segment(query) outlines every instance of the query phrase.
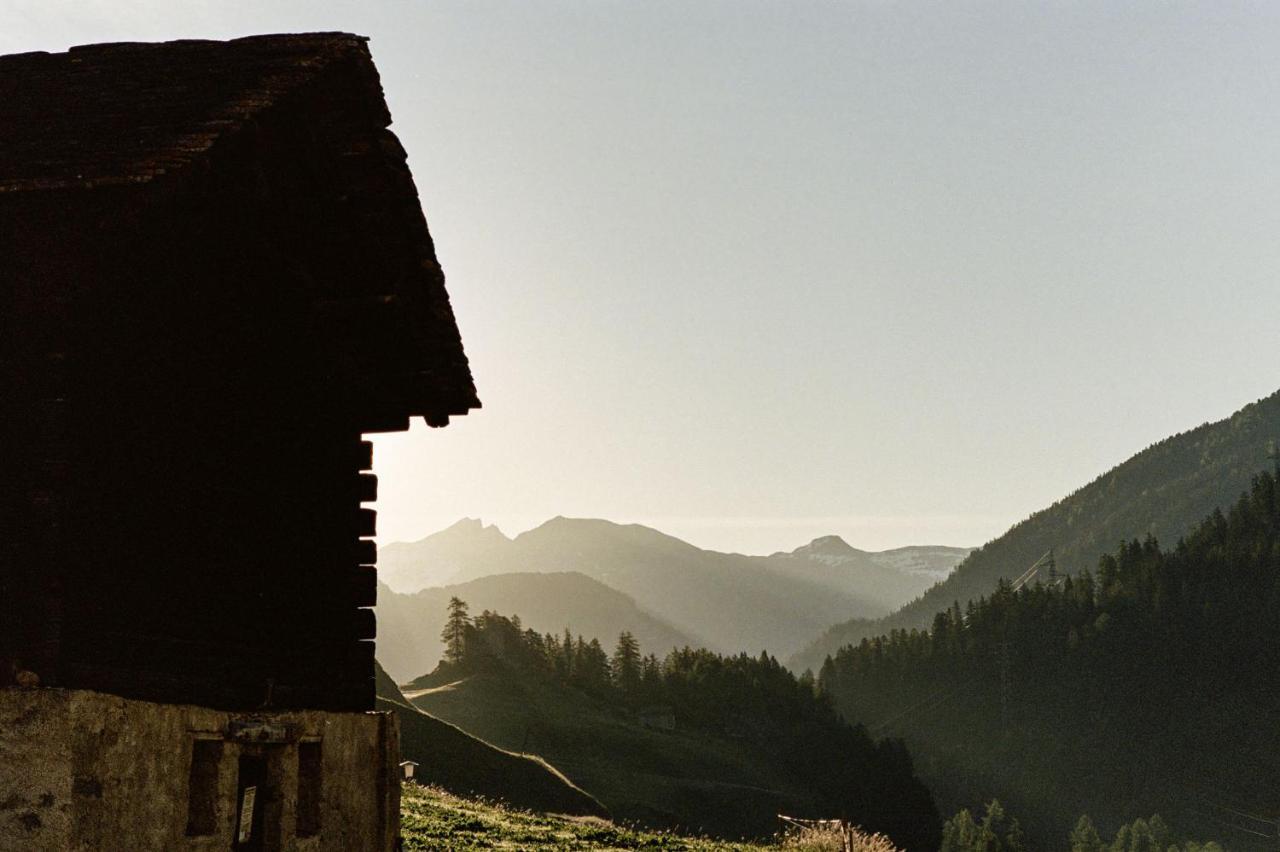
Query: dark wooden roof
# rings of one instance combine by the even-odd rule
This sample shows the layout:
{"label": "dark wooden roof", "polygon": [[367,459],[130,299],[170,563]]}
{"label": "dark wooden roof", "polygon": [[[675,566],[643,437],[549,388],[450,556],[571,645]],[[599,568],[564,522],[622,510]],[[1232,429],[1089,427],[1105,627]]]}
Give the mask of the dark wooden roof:
{"label": "dark wooden roof", "polygon": [[[333,62],[356,55],[368,60],[366,38],[340,33],[256,36],[226,42],[189,40],[160,43],[116,43],[80,46],[59,54],[37,52],[0,57],[0,191],[21,191],[145,182],[183,168],[206,154],[219,138],[232,133]],[[378,97],[384,127],[391,118]]]}
{"label": "dark wooden roof", "polygon": [[[391,120],[365,38],[341,32],[258,36],[228,41],[185,41],[88,45],[57,54],[38,52],[0,57],[0,202],[13,210],[32,203],[74,205],[78,193],[108,190],[150,194],[154,188],[180,186],[188,176],[217,166],[219,150],[234,149],[236,138],[275,115],[321,128],[341,124],[347,134],[333,151],[334,163],[376,158],[377,179],[352,169],[351,186],[337,194],[358,198],[359,215],[385,233],[388,221],[396,225],[396,239],[367,244],[367,253],[396,254],[395,258],[381,257],[376,267],[404,269],[373,285],[376,298],[362,295],[366,313],[395,314],[397,327],[407,328],[410,364],[374,359],[372,373],[380,379],[395,371],[396,398],[388,428],[401,416],[422,415],[434,426],[479,405],[448,296],[402,149],[387,128]],[[357,97],[330,102],[317,95],[337,74]],[[349,179],[335,167],[336,182]]]}

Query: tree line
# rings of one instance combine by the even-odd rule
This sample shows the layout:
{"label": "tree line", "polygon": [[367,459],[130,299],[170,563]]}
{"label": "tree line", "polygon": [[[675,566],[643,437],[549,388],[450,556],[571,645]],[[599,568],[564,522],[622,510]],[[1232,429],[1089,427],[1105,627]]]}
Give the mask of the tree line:
{"label": "tree line", "polygon": [[797,677],[767,653],[726,655],[689,647],[673,649],[662,658],[643,651],[631,632],[621,631],[610,653],[600,642],[565,630],[562,634],[540,633],[523,625],[519,617],[485,611],[472,617],[465,602],[455,597],[450,601],[442,636],[446,651],[434,678],[443,670],[453,677],[483,671],[542,680],[578,691],[586,699],[634,714],[660,709],[675,719],[678,731],[708,732],[764,753],[811,789],[822,810],[815,817],[847,819],[885,834],[909,848],[937,848],[942,822],[927,788],[916,778],[911,758],[900,740],[874,740],[861,726],[851,726],[840,718],[828,697],[818,694],[813,676]]}
{"label": "tree line", "polygon": [[[1110,841],[1104,840],[1089,817],[1083,814],[1066,837],[1067,852],[1223,852],[1223,848],[1216,842],[1201,843],[1179,838],[1158,814],[1148,819],[1139,818],[1120,827]],[[978,820],[968,809],[963,809],[945,823],[940,852],[1030,852],[1034,847],[1028,844],[1020,824],[1016,818],[1008,814],[997,799],[987,803],[984,815]]]}
{"label": "tree line", "polygon": [[1227,420],[1205,425],[1157,442],[1046,509],[1036,512],[1004,534],[974,551],[949,577],[906,606],[883,619],[857,619],[831,627],[812,649],[801,655],[805,665],[819,666],[825,652],[897,629],[927,628],[934,613],[949,606],[954,599],[964,602],[989,592],[1001,576],[1015,575],[1052,546],[1061,564],[1072,572],[1091,568],[1120,541],[1151,530],[1171,538],[1191,529],[1216,506],[1229,506],[1247,486],[1280,426],[1280,395],[1279,391],[1239,411]]}
{"label": "tree line", "polygon": [[937,613],[929,630],[897,631],[844,648],[824,662],[817,681],[847,717],[906,737],[944,805],[985,799],[994,794],[1013,801],[1040,838],[1057,836],[1081,809],[1118,828],[1139,813],[1165,812],[1200,833],[1231,834],[1233,847],[1250,840],[1247,828],[1266,833],[1275,814],[1270,796],[1280,776],[1280,691],[1274,686],[1280,666],[1280,494],[1275,473],[1266,472],[1225,513],[1217,509],[1171,549],[1163,549],[1154,538],[1126,542],[1100,560],[1096,570],[1015,591],[1003,579],[991,595]]}

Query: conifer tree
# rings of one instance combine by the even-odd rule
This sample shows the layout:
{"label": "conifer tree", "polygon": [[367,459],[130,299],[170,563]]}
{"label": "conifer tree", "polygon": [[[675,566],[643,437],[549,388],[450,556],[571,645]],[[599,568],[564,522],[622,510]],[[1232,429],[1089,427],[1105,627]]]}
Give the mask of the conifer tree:
{"label": "conifer tree", "polygon": [[440,638],[445,645],[444,657],[446,661],[452,664],[461,663],[465,655],[466,634],[471,622],[468,612],[468,605],[458,597],[454,596],[449,601],[447,609],[448,615]]}
{"label": "conifer tree", "polygon": [[1022,829],[1017,819],[1008,816],[997,799],[988,803],[982,823],[977,823],[967,809],[962,810],[944,824],[941,852],[1023,852],[1027,849]]}
{"label": "conifer tree", "polygon": [[641,693],[643,700],[652,702],[659,700],[663,687],[661,663],[655,655],[651,653],[643,659],[641,667]]}
{"label": "conifer tree", "polygon": [[600,693],[606,691],[610,685],[609,658],[598,639],[593,638],[583,646],[584,671],[585,675],[584,681],[589,691]]}
{"label": "conifer tree", "polygon": [[562,643],[560,649],[562,664],[563,674],[566,679],[571,677],[574,673],[574,668],[575,648],[570,631],[566,626],[564,633]]}
{"label": "conifer tree", "polygon": [[640,682],[641,670],[641,657],[639,643],[629,631],[624,631],[620,634],[611,662],[613,683],[629,696],[635,695]]}
{"label": "conifer tree", "polygon": [[816,678],[811,668],[806,668],[797,681],[801,688],[809,692],[816,693],[817,689]]}
{"label": "conifer tree", "polygon": [[968,809],[962,809],[944,824],[943,831],[943,836],[940,852],[973,852],[982,848],[983,838],[981,829],[973,819],[972,815]]}
{"label": "conifer tree", "polygon": [[1086,815],[1082,815],[1068,836],[1069,852],[1104,852],[1105,846],[1091,819]]}

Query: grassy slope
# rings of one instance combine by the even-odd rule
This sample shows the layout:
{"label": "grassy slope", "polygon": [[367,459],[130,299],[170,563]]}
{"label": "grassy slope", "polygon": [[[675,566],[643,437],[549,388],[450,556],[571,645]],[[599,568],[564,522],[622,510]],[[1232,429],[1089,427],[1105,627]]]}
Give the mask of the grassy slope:
{"label": "grassy slope", "polygon": [[438,788],[407,785],[403,788],[401,813],[404,850],[476,850],[501,849],[540,852],[544,850],[668,850],[672,852],[762,852],[773,847],[721,842],[625,828],[597,818],[585,818],[512,810],[488,802],[458,798]]}
{"label": "grassy slope", "polygon": [[1094,570],[1102,554],[1112,552],[1121,541],[1153,535],[1169,547],[1215,508],[1230,505],[1248,488],[1253,475],[1266,466],[1270,442],[1280,440],[1280,392],[1245,407],[1225,420],[1204,425],[1156,443],[1045,510],[1036,513],[969,556],[948,578],[891,616],[874,620],[855,619],[832,626],[808,647],[787,662],[796,671],[811,666],[816,672],[826,656],[841,647],[894,629],[927,628],[936,612],[992,592],[1000,578],[1014,579],[1052,546],[1059,569],[1073,574],[1085,569]]}
{"label": "grassy slope", "polygon": [[573,814],[605,816],[608,812],[597,800],[574,785],[559,772],[537,757],[509,752],[491,745],[410,705],[379,666],[377,672],[377,709],[396,713],[400,720],[402,757],[419,762],[417,777],[425,783],[438,785],[459,794],[483,796],[508,802],[519,807]]}
{"label": "grassy slope", "polygon": [[781,773],[771,761],[742,744],[701,732],[644,730],[616,710],[600,705],[575,690],[511,676],[475,675],[464,680],[408,694],[414,705],[504,748],[537,752],[565,772],[573,781],[600,799],[616,817],[658,826],[729,836],[767,836],[776,829],[776,813],[808,813],[809,793],[793,779]]}

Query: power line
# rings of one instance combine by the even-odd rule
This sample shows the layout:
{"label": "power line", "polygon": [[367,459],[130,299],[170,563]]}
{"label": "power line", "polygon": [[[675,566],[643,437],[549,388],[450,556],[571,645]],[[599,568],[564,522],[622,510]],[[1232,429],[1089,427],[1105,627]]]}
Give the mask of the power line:
{"label": "power line", "polygon": [[871,731],[878,733],[893,723],[929,704],[939,706],[959,691],[964,684],[955,686],[947,687],[932,694],[921,701],[912,705],[870,728]]}
{"label": "power line", "polygon": [[1012,582],[1010,591],[1017,592],[1037,577],[1040,568],[1048,566],[1049,571],[1049,586],[1056,585],[1059,580],[1056,568],[1056,561],[1054,555],[1054,550],[1052,546],[1048,551],[1036,560],[1025,572]]}
{"label": "power line", "polygon": [[1275,825],[1275,820],[1266,818],[1235,809],[1218,803],[1206,802],[1208,804],[1221,810],[1246,819],[1250,819],[1269,826]]}
{"label": "power line", "polygon": [[[1185,770],[1171,772],[1165,777],[1178,780],[1169,785],[1181,791],[1195,800],[1195,804],[1184,804],[1186,810],[1219,826],[1270,840],[1280,840],[1280,819],[1273,819],[1248,811],[1245,806],[1233,801],[1230,805],[1211,800],[1211,796],[1220,800],[1235,800],[1235,795],[1214,784],[1209,783],[1197,777],[1193,778]],[[1214,809],[1237,818],[1251,820],[1258,824],[1267,826],[1267,831],[1239,824],[1238,820],[1229,819],[1203,809]]]}
{"label": "power line", "polygon": [[1197,776],[1192,776],[1184,770],[1174,772],[1165,777],[1177,778],[1173,785],[1206,805],[1271,826],[1277,823],[1275,819],[1247,811],[1247,806],[1240,803],[1237,793],[1226,790],[1220,785],[1211,783]]}
{"label": "power line", "polygon": [[1278,835],[1271,833],[1264,833],[1222,819],[1210,813],[1191,807],[1190,811],[1221,826],[1260,837],[1270,840],[1276,840]]}
{"label": "power line", "polygon": [[[1041,566],[1047,564],[1050,569],[1050,586],[1056,585],[1060,579],[1057,574],[1053,548],[1051,547],[1048,551],[1036,560],[1020,575],[1010,583],[1010,592],[1017,592],[1029,582],[1035,578]],[[967,627],[969,619],[968,612],[962,615],[962,626]]]}

